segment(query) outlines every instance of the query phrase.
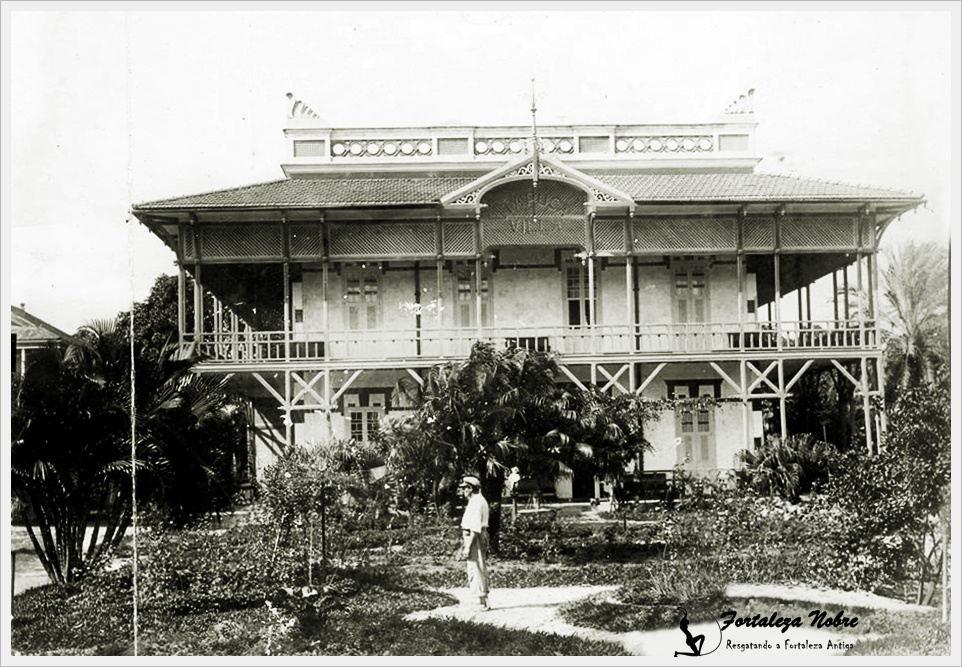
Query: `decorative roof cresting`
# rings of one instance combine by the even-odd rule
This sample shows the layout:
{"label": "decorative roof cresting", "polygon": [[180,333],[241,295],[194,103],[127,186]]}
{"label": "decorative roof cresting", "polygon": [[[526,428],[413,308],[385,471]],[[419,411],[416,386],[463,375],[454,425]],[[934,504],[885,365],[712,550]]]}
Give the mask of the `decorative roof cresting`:
{"label": "decorative roof cresting", "polygon": [[293,102],[288,113],[288,118],[311,118],[316,119],[320,117],[309,107],[300,100],[295,98],[293,93],[289,92],[285,96]]}
{"label": "decorative roof cresting", "polygon": [[754,113],[753,106],[753,102],[754,88],[748,90],[747,94],[740,95],[737,99],[731,102],[725,110],[725,114],[750,114]]}

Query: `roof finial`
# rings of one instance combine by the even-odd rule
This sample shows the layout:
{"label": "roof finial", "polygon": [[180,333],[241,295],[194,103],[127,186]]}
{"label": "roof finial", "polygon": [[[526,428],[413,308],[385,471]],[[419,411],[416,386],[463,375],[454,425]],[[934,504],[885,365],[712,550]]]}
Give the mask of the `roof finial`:
{"label": "roof finial", "polygon": [[295,98],[293,93],[289,92],[285,95],[293,103],[288,113],[288,118],[319,118],[314,111],[300,100]]}
{"label": "roof finial", "polygon": [[754,113],[753,104],[754,88],[750,88],[746,94],[741,95],[728,106],[725,111],[726,114],[750,114]]}

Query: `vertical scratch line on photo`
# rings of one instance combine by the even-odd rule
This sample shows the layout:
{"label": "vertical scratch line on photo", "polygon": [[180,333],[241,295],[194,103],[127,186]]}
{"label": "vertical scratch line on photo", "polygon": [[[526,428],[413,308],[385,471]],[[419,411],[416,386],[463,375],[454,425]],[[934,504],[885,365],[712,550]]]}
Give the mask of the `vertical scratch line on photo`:
{"label": "vertical scratch line on photo", "polygon": [[[131,514],[132,536],[132,609],[133,657],[138,655],[138,566],[137,537],[138,528],[136,474],[137,465],[136,456],[137,429],[136,418],[136,388],[134,321],[135,316],[134,241],[132,214],[129,208],[126,221],[128,228],[128,265],[130,281],[129,337],[130,359],[130,413],[131,435]],[[125,54],[125,77],[127,172],[126,177],[128,206],[132,205],[132,132],[131,69],[132,65],[129,20],[129,13],[124,13]]]}

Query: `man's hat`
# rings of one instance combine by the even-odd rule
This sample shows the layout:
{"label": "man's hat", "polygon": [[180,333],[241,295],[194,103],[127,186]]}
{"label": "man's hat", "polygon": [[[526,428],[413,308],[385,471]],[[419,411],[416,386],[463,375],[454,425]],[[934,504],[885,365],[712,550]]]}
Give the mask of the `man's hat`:
{"label": "man's hat", "polygon": [[469,475],[464,477],[459,487],[470,486],[474,488],[480,488],[481,484],[480,480],[477,477]]}

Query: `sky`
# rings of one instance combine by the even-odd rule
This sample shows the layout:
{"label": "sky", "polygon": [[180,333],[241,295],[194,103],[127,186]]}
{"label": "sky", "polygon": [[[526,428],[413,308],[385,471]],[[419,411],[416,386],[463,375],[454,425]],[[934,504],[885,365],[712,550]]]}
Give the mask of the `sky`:
{"label": "sky", "polygon": [[112,317],[145,297],[158,275],[176,273],[173,253],[128,213],[134,203],[278,179],[286,146],[282,133],[291,91],[333,127],[443,124],[527,124],[530,120],[530,78],[535,78],[539,124],[713,120],[738,96],[754,88],[760,170],[922,193],[928,200],[927,208],[908,214],[885,234],[884,245],[915,239],[948,241],[954,193],[952,119],[958,117],[957,72],[953,72],[952,3],[892,3],[879,12],[880,3],[804,3],[806,12],[793,3],[661,3],[386,3],[309,3],[311,12],[298,3],[192,3],[186,12],[180,3],[3,3],[5,57],[3,242],[4,298],[69,333],[88,321]]}

